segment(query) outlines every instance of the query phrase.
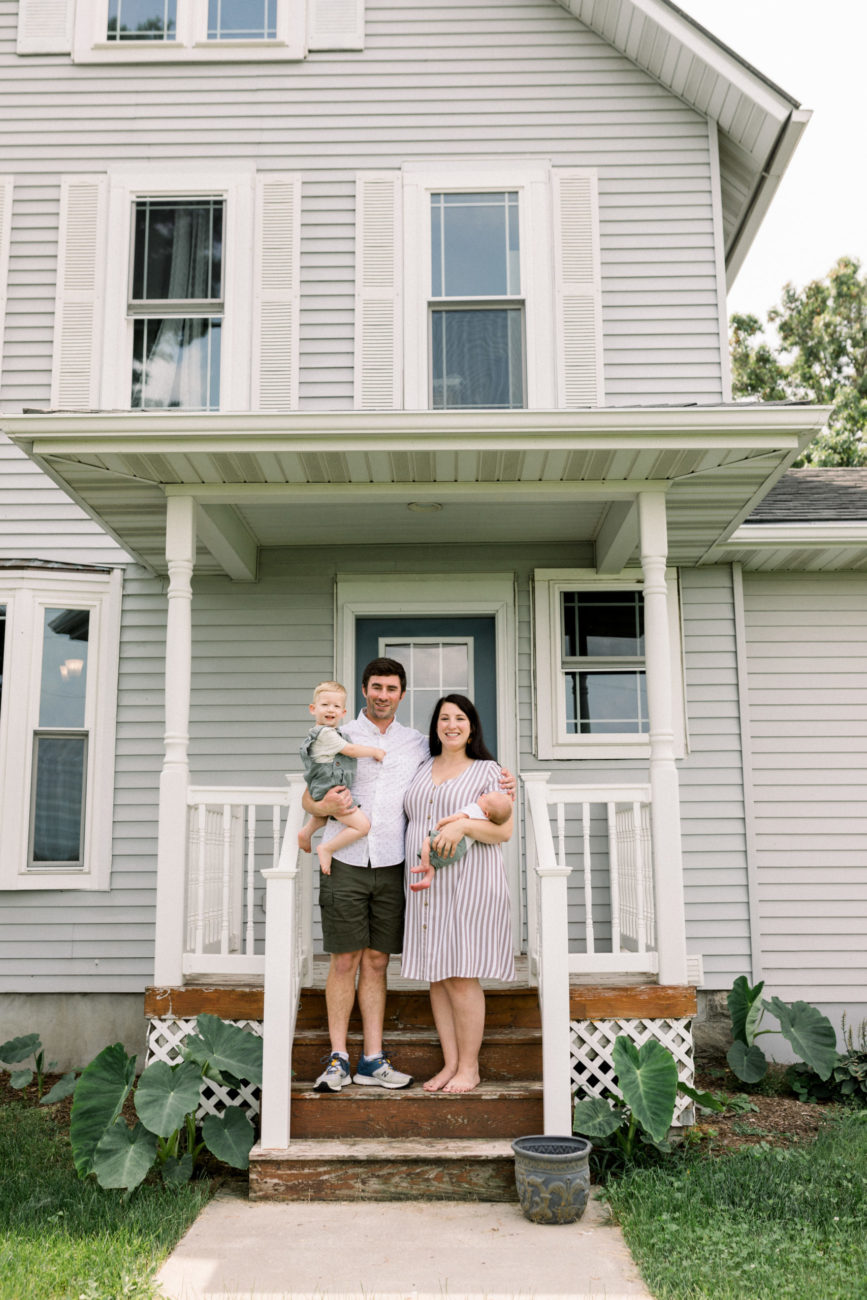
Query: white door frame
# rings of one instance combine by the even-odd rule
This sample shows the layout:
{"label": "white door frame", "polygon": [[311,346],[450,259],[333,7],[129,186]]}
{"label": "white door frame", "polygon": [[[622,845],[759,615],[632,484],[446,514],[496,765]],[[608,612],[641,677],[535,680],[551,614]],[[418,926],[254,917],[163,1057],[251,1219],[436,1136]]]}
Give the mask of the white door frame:
{"label": "white door frame", "polygon": [[[356,716],[361,704],[354,697],[356,675],[355,652],[356,622],[357,618],[388,617],[493,617],[495,621],[495,657],[497,677],[497,700],[498,758],[502,765],[517,774],[518,765],[516,591],[513,573],[457,574],[380,574],[337,574],[335,590],[335,677],[347,687],[347,708],[349,716]],[[504,849],[512,902],[512,927],[515,953],[522,951],[522,906],[521,839],[518,808],[516,812],[516,832]]]}

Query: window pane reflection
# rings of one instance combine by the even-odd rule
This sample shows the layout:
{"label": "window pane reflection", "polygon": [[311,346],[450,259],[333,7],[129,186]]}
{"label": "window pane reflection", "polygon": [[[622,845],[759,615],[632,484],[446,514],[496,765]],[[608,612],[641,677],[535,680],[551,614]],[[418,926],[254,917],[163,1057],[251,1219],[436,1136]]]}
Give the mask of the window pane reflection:
{"label": "window pane reflection", "polygon": [[471,309],[435,310],[431,313],[432,385],[432,404],[435,409],[473,408],[494,409],[522,409],[524,404],[523,352],[523,308],[490,309]]}
{"label": "window pane reflection", "polygon": [[81,865],[87,740],[85,736],[61,736],[37,735],[34,742],[33,776],[34,793],[31,835],[31,861],[35,864],[59,863],[70,866]]}
{"label": "window pane reflection", "polygon": [[567,734],[619,733],[645,733],[649,730],[646,693],[646,680],[644,671],[624,672],[594,672],[570,671],[565,674]]}
{"label": "window pane reflection", "polygon": [[277,0],[209,0],[208,19],[208,40],[231,39],[276,39],[276,14]]}
{"label": "window pane reflection", "polygon": [[131,405],[134,409],[177,408],[211,410],[219,409],[221,319],[168,317],[163,319],[138,318],[134,321]]}
{"label": "window pane reflection", "polygon": [[39,715],[39,727],[84,727],[85,721],[89,625],[89,611],[70,609],[45,609]]}
{"label": "window pane reflection", "polygon": [[107,32],[107,40],[173,40],[176,24],[176,0],[109,0]]}

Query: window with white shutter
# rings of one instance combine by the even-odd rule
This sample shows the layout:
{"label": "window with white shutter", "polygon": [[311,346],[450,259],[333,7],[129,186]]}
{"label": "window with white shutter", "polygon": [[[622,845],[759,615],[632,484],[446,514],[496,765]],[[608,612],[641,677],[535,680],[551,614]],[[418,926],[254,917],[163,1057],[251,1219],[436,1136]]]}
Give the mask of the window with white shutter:
{"label": "window with white shutter", "polygon": [[[402,272],[404,405],[409,409],[538,409],[592,407],[603,405],[600,272],[596,179],[593,172],[551,168],[545,161],[474,161],[447,164],[407,163],[402,170],[405,259]],[[368,351],[366,317],[357,315],[357,354]],[[365,248],[372,237],[364,231]]]}
{"label": "window with white shutter", "polygon": [[398,409],[403,405],[402,378],[403,343],[401,302],[402,256],[402,198],[400,173],[360,173],[356,185],[355,403],[357,409],[372,410]]}
{"label": "window with white shutter", "polygon": [[256,193],[255,288],[252,372],[253,386],[253,410],[284,411],[297,408],[299,375],[300,239],[301,179],[296,175],[274,173],[258,176]]}
{"label": "window with white shutter", "polygon": [[83,175],[65,178],[61,185],[60,218],[53,357],[52,406],[60,410],[90,410],[99,408],[100,367],[103,319],[102,315],[105,268],[107,177],[103,175]]}
{"label": "window with white shutter", "polygon": [[18,55],[59,54],[70,54],[72,47],[75,0],[19,0],[18,11],[17,49]]}

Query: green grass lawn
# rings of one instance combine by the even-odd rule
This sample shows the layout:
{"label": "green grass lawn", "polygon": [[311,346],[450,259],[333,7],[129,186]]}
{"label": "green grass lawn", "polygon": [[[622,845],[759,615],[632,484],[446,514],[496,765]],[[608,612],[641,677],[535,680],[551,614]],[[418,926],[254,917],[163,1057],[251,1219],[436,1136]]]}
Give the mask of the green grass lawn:
{"label": "green grass lawn", "polygon": [[609,1182],[607,1195],[648,1287],[659,1300],[768,1300],[786,1296],[804,1300],[852,1300],[867,1297],[867,1111],[828,1122],[814,1144],[781,1148],[758,1145],[711,1158],[693,1155],[649,1169],[633,1171]]}
{"label": "green grass lawn", "polygon": [[67,1137],[50,1111],[19,1102],[0,1107],[0,1300],[142,1300],[155,1294],[152,1275],[210,1197],[209,1183],[199,1181],[176,1190],[159,1186],[141,1186],[125,1204],[120,1192],[102,1190],[93,1178],[81,1182],[76,1175]]}

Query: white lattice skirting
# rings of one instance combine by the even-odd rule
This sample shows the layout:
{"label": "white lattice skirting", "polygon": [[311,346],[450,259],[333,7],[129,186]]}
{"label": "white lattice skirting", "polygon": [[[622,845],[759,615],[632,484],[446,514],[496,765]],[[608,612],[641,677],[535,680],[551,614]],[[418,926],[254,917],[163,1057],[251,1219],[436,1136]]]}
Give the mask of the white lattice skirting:
{"label": "white lattice skirting", "polygon": [[[197,1034],[197,1019],[171,1019],[149,1018],[146,1059],[146,1066],[155,1061],[164,1061],[172,1066],[182,1059],[180,1047],[186,1037]],[[260,1088],[243,1083],[239,1091],[209,1080],[203,1081],[201,1102],[196,1116],[200,1119],[208,1114],[220,1115],[227,1106],[237,1106],[251,1115],[258,1115],[260,1108]],[[227,1022],[262,1035],[262,1022],[254,1020],[235,1020]]]}
{"label": "white lattice skirting", "polygon": [[[694,1087],[693,1043],[690,1019],[613,1019],[572,1021],[570,1059],[572,1095],[602,1097],[607,1093],[620,1094],[614,1080],[613,1046],[618,1036],[625,1034],[640,1048],[647,1040],[656,1039],[671,1052],[677,1064],[679,1081]],[[691,1100],[678,1094],[673,1121],[673,1126],[687,1126],[694,1123],[694,1106]]]}

